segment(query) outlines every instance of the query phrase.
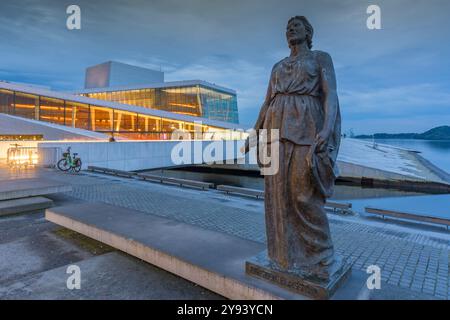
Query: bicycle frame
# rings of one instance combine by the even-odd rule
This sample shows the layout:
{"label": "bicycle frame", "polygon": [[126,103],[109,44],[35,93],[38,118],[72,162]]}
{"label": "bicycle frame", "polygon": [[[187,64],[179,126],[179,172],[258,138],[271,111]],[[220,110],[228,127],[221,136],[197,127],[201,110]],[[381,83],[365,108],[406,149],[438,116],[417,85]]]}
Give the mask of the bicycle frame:
{"label": "bicycle frame", "polygon": [[65,151],[62,155],[62,158],[58,161],[57,166],[61,171],[67,171],[71,170],[72,171],[79,172],[81,169],[82,164],[80,158],[76,156],[78,154],[74,153],[72,157],[70,146],[69,148],[68,146],[66,153]]}
{"label": "bicycle frame", "polygon": [[63,153],[63,159],[65,159],[71,167],[75,166],[75,160],[76,158],[71,156],[70,152],[66,152],[68,153],[65,156]]}

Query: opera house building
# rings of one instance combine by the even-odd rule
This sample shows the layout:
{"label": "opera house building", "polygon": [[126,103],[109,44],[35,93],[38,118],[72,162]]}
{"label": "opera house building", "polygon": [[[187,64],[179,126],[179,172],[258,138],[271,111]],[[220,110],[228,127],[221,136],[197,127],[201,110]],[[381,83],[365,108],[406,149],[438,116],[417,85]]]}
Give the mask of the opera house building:
{"label": "opera house building", "polygon": [[[193,139],[195,134],[201,131],[203,139],[240,139],[242,132],[238,123],[238,109],[235,91],[200,80],[164,82],[164,72],[137,67],[115,62],[108,62],[86,69],[85,89],[70,93],[52,90],[38,86],[0,81],[0,114],[9,115],[17,120],[26,119],[33,121],[22,122],[24,126],[37,122],[45,123],[57,128],[61,126],[104,134],[115,139],[126,140],[168,140],[176,129],[190,134]],[[15,128],[19,131],[10,134],[20,134],[20,128]]]}

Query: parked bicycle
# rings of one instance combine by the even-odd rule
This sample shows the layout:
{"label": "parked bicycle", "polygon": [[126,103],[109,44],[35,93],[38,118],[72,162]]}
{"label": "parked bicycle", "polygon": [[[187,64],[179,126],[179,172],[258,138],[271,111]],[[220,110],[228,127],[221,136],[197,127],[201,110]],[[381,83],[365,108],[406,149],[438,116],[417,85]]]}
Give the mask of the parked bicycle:
{"label": "parked bicycle", "polygon": [[65,172],[69,171],[78,172],[81,170],[82,164],[81,160],[78,156],[77,158],[78,153],[73,153],[73,156],[71,156],[71,147],[68,147],[66,152],[62,153],[63,158],[58,161],[57,165],[58,169]]}

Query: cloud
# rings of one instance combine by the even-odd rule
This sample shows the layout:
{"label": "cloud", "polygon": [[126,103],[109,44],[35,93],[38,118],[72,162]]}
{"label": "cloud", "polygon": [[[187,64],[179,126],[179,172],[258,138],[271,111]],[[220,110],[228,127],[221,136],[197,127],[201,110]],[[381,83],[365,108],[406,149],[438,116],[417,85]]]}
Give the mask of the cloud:
{"label": "cloud", "polygon": [[374,117],[393,116],[406,116],[409,114],[428,114],[431,112],[435,114],[449,114],[450,110],[450,92],[445,88],[432,84],[417,84],[408,86],[388,87],[373,89],[364,91],[344,90],[340,92],[340,100],[342,105],[345,106],[345,112],[355,116],[364,115],[369,115]]}
{"label": "cloud", "polygon": [[245,60],[213,56],[211,57],[206,57],[202,59],[186,65],[180,66],[176,69],[167,73],[166,80],[180,80],[199,79],[225,86],[237,90],[239,107],[241,111],[261,105],[266,93],[271,67],[263,66]]}
{"label": "cloud", "polygon": [[[235,89],[238,95],[241,122],[247,124],[254,123],[266,91],[269,74],[273,64],[289,54],[284,35],[286,22],[292,15],[307,15],[315,29],[314,49],[324,50],[332,55],[335,64],[345,126],[358,124],[362,129],[375,130],[385,121],[391,124],[398,118],[398,129],[422,128],[424,116],[447,122],[450,80],[450,44],[443,40],[448,38],[450,1],[446,0],[416,0],[376,1],[382,10],[382,31],[369,31],[366,27],[368,1],[353,0],[332,1],[328,0],[245,0],[212,1],[198,0],[136,0],[132,1],[106,0],[76,0],[82,11],[82,30],[71,32],[65,28],[66,16],[65,9],[71,3],[58,0],[1,0],[0,5],[0,32],[2,36],[2,58],[0,62],[0,78],[14,81],[33,82],[64,90],[75,90],[82,87],[85,67],[105,61],[114,60],[165,71],[167,80],[200,79]],[[401,121],[403,119],[416,119],[417,123]]]}

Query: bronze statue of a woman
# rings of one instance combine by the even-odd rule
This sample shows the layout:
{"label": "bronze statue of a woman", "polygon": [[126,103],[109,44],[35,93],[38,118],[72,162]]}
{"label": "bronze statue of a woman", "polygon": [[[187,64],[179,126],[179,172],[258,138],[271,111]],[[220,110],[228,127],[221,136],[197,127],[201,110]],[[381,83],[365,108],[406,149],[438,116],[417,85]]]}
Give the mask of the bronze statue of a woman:
{"label": "bronze statue of a woman", "polygon": [[304,16],[297,16],[290,19],[287,26],[286,35],[291,52],[290,56],[275,64],[271,74],[267,95],[255,126],[256,130],[266,129],[269,133],[274,129],[279,130],[279,169],[277,174],[265,176],[265,216],[269,259],[273,268],[315,279],[328,280],[333,272],[341,267],[335,256],[328,221],[324,207],[327,198],[331,196],[336,176],[335,166],[340,140],[340,127],[341,123],[334,68],[330,55],[324,52],[311,50],[312,46],[313,28]]}

